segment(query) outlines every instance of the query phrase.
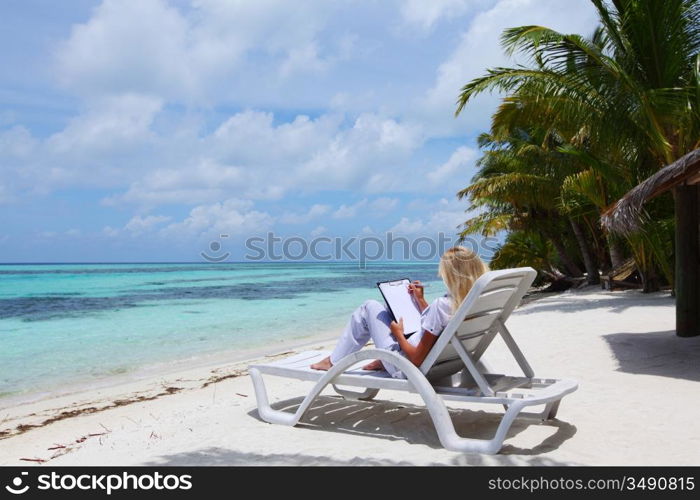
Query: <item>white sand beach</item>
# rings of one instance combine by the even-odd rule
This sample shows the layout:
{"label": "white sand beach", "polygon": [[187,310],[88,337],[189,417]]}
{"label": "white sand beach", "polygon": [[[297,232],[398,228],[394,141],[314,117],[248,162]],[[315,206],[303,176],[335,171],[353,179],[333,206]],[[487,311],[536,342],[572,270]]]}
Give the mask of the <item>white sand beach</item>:
{"label": "white sand beach", "polygon": [[[674,302],[668,293],[642,294],[638,291],[602,292],[596,287],[544,297],[519,308],[508,321],[511,330],[538,376],[575,378],[581,386],[576,392],[564,398],[557,419],[543,424],[521,419],[512,426],[501,453],[494,456],[448,452],[441,447],[429,417],[418,397],[383,391],[374,402],[346,401],[327,390],[299,425],[293,428],[265,423],[258,418],[251,380],[244,374],[247,363],[235,362],[8,407],[0,410],[0,465],[241,465],[254,464],[277,465],[563,465],[697,465],[700,461],[700,431],[694,421],[700,412],[700,337],[681,339],[674,332]],[[455,404],[453,414],[458,432],[464,436],[489,437],[500,418],[493,408]],[[310,384],[271,377],[267,379],[271,395],[285,408],[298,404]],[[494,343],[486,358],[491,367],[519,374],[503,343]],[[333,345],[328,339],[311,344],[313,348]]]}

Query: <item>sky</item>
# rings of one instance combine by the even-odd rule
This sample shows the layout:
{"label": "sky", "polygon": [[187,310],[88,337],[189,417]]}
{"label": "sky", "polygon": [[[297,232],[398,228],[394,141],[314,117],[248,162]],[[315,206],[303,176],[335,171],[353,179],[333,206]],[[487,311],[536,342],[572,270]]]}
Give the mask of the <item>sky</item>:
{"label": "sky", "polygon": [[454,194],[470,182],[479,153],[474,139],[488,128],[499,96],[481,95],[455,119],[455,103],[460,87],[489,68],[520,63],[503,55],[498,36],[508,27],[538,23],[568,33],[591,34],[597,23],[594,8],[588,0],[294,0],[70,0],[4,0],[0,4],[0,214],[0,262],[127,262],[202,261],[202,254],[239,261],[250,254],[244,243],[252,237],[334,238],[403,236],[412,240],[442,233],[453,239],[469,205]]}

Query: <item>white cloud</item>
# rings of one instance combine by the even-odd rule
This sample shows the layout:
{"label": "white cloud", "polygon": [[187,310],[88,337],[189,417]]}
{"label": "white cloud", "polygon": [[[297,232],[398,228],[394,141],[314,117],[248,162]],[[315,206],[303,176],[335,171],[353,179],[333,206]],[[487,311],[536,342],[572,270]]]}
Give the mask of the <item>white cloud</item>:
{"label": "white cloud", "polygon": [[199,238],[206,235],[225,234],[236,236],[251,234],[259,234],[270,228],[274,222],[274,218],[266,212],[254,210],[252,202],[248,200],[229,199],[225,201],[206,205],[200,205],[192,209],[189,214],[184,220],[171,224],[160,230],[160,234],[165,237],[171,237],[177,239]]}
{"label": "white cloud", "polygon": [[310,236],[312,237],[316,237],[327,232],[329,230],[324,226],[320,225],[315,228],[311,231],[310,232]]}
{"label": "white cloud", "polygon": [[352,218],[356,216],[359,209],[364,208],[367,204],[367,199],[364,199],[350,205],[342,204],[333,214],[333,218],[339,219]]}
{"label": "white cloud", "polygon": [[418,26],[427,31],[433,27],[438,21],[444,18],[449,19],[461,16],[468,12],[493,2],[489,0],[407,0],[401,3],[401,14],[405,22]]}
{"label": "white cloud", "polygon": [[172,96],[186,92],[194,87],[197,70],[191,63],[192,55],[187,49],[188,42],[191,38],[187,21],[177,9],[160,0],[106,0],[96,8],[88,22],[74,26],[69,39],[59,47],[56,56],[59,79],[67,87],[90,94],[137,92]]}
{"label": "white cloud", "polygon": [[389,212],[393,210],[398,206],[399,202],[397,198],[381,197],[372,201],[369,205],[370,209],[374,211],[381,212]]}
{"label": "white cloud", "polygon": [[190,143],[190,151],[170,165],[148,171],[124,193],[107,199],[108,204],[124,202],[155,206],[161,203],[201,203],[238,195],[250,199],[278,199],[291,190],[306,192],[335,189],[374,190],[385,191],[404,186],[400,178],[393,174],[422,143],[423,138],[417,127],[372,114],[365,114],[357,118],[349,128],[343,128],[342,116],[332,114],[323,115],[313,120],[301,114],[286,123],[275,124],[272,113],[247,110],[227,118],[212,134]]}
{"label": "white cloud", "polygon": [[456,149],[447,161],[435,169],[427,174],[428,181],[434,185],[438,185],[443,183],[457,174],[460,174],[465,183],[469,180],[465,175],[466,167],[472,166],[478,154],[479,151],[463,146]]}
{"label": "white cloud", "polygon": [[137,215],[128,221],[124,228],[126,230],[135,234],[139,234],[146,231],[151,230],[155,227],[172,219],[168,216],[151,215],[144,217]]}
{"label": "white cloud", "polygon": [[[24,189],[35,192],[47,192],[64,187],[114,187],[137,178],[144,173],[144,162],[157,141],[157,136],[151,130],[151,125],[162,104],[160,100],[152,97],[133,95],[123,95],[96,99],[87,104],[84,112],[70,119],[64,129],[44,139],[35,138],[25,129],[15,127],[8,132],[0,134],[0,159],[8,154],[14,155],[5,164],[6,178],[14,178],[17,190]],[[7,139],[9,147],[5,150],[2,139]]]}
{"label": "white cloud", "polygon": [[348,123],[344,116],[333,113],[323,114],[313,119],[305,115],[297,115],[289,121],[277,122],[273,113],[249,110],[233,114],[211,132],[203,134],[198,121],[181,120],[164,129],[156,129],[155,120],[168,117],[161,100],[142,95],[128,94],[92,99],[83,113],[71,119],[63,130],[44,140],[35,139],[25,128],[15,127],[0,134],[0,168],[5,174],[3,199],[7,200],[23,189],[46,192],[68,186],[111,188],[121,191],[103,198],[104,205],[133,204],[141,207],[142,211],[169,204],[201,204],[234,197],[250,199],[279,199],[290,191],[310,193],[326,190],[350,190],[376,192],[408,189],[403,179],[395,174],[397,169],[405,170],[412,153],[421,146],[424,139],[419,127],[367,112]]}
{"label": "white cloud", "polygon": [[[103,235],[155,234],[186,237],[219,233],[245,234],[280,224],[310,224],[314,232],[337,230],[325,220],[334,218],[343,231],[354,231],[384,214],[397,221],[393,228],[417,234],[438,230],[450,231],[465,218],[462,206],[450,201],[410,200],[406,193],[422,197],[454,195],[455,184],[473,160],[467,147],[459,148],[443,163],[441,137],[470,139],[473,132],[486,130],[497,99],[486,97],[469,106],[457,121],[452,116],[459,87],[489,67],[506,64],[498,39],[504,27],[535,23],[586,35],[595,25],[592,6],[585,0],[569,0],[565,9],[555,0],[450,0],[359,3],[273,0],[248,1],[212,0],[103,0],[83,23],[61,29],[70,35],[54,50],[50,81],[34,82],[42,104],[59,97],[42,123],[19,100],[0,116],[0,203],[12,203],[33,194],[43,194],[60,189],[101,189],[104,204],[133,210],[126,225],[104,226]],[[252,201],[265,199],[268,206],[295,206],[301,198],[309,203],[290,212],[256,209]],[[337,193],[340,197],[333,208],[320,204],[329,198],[315,193]],[[89,207],[98,191],[75,198]],[[172,219],[167,219],[154,213],[180,213]],[[284,198],[291,193],[296,197],[292,204]],[[375,233],[369,225],[362,232]]]}
{"label": "white cloud", "polygon": [[504,29],[515,26],[533,24],[545,26],[565,32],[590,34],[598,23],[595,10],[589,0],[568,0],[564,9],[560,0],[500,0],[490,9],[475,16],[467,29],[462,35],[459,43],[447,59],[438,66],[435,82],[418,103],[416,115],[429,123],[428,128],[435,134],[441,135],[454,133],[458,131],[482,131],[488,129],[491,115],[496,109],[498,97],[485,94],[474,99],[462,113],[458,120],[450,119],[456,109],[456,101],[461,88],[472,79],[484,75],[487,68],[512,65],[513,61],[508,59],[503,52],[500,43],[500,37]]}
{"label": "white cloud", "polygon": [[27,128],[19,125],[16,125],[8,129],[0,131],[0,159],[2,159],[2,164],[0,164],[0,170],[8,162],[14,162],[27,158],[34,150],[37,146],[38,142]]}
{"label": "white cloud", "polygon": [[420,126],[407,122],[401,122],[372,113],[364,113],[357,118],[351,128],[340,131],[326,147],[313,155],[312,159],[305,164],[299,174],[310,186],[332,188],[349,188],[386,191],[401,187],[402,181],[393,173],[403,168],[413,152],[422,146],[425,137]]}
{"label": "white cloud", "polygon": [[215,161],[205,158],[198,160],[193,158],[196,163],[189,168],[187,158],[183,164],[174,166],[157,168],[149,172],[145,172],[142,178],[132,183],[126,193],[109,197],[104,200],[105,205],[113,205],[123,203],[132,203],[151,207],[163,204],[190,203],[197,203],[216,199],[225,195],[226,191],[235,190],[244,185],[246,175],[244,170],[235,166],[223,165]]}
{"label": "white cloud", "polygon": [[229,162],[251,163],[259,159],[262,153],[265,160],[295,162],[308,160],[310,154],[322,148],[335,139],[340,130],[342,117],[334,114],[324,114],[314,120],[305,115],[297,115],[293,120],[275,125],[273,113],[248,110],[233,115],[222,123],[208,140],[214,154]]}
{"label": "white cloud", "polygon": [[414,234],[421,233],[425,230],[425,225],[423,221],[418,219],[411,219],[407,217],[402,217],[398,223],[391,227],[388,231],[393,233],[400,234]]}
{"label": "white cloud", "polygon": [[10,204],[16,202],[19,198],[20,185],[26,182],[32,188],[42,180],[33,169],[31,163],[39,145],[39,141],[33,137],[29,130],[22,126],[16,125],[4,130],[0,130],[0,204]]}
{"label": "white cloud", "polygon": [[[247,109],[228,115],[212,133],[206,103],[219,106],[230,101],[227,88],[235,81],[255,90],[265,80],[249,62],[262,63],[260,71],[291,76],[303,71],[327,71],[330,63],[360,52],[369,64],[377,55],[366,47],[367,43],[350,30],[329,30],[344,8],[315,2],[199,0],[188,7],[159,0],[105,0],[85,23],[74,26],[67,41],[57,51],[57,73],[63,83],[83,97],[83,111],[69,120],[65,128],[42,141],[20,126],[0,133],[0,168],[3,174],[2,200],[16,199],[21,190],[46,192],[63,187],[97,187],[117,190],[103,200],[106,204],[135,204],[145,210],[166,204],[205,204],[233,197],[251,199],[281,199],[290,191],[310,193],[335,189],[369,193],[416,192],[425,189],[425,178],[433,191],[459,171],[465,148],[432,173],[418,170],[413,156],[429,138],[448,133],[487,129],[493,101],[484,107],[470,106],[458,122],[451,118],[458,86],[492,66],[505,62],[497,39],[504,27],[532,21],[571,31],[586,31],[592,20],[590,4],[575,0],[567,10],[550,8],[555,0],[502,0],[474,18],[450,55],[440,64],[435,80],[422,92],[418,83],[405,87],[421,97],[412,103],[405,100],[391,113],[392,104],[378,108],[372,103],[397,100],[389,87],[344,86],[342,68],[333,81],[333,95],[345,95],[359,113],[343,114],[328,108],[313,118],[303,114],[280,120],[282,113]],[[454,19],[493,0],[467,6],[462,0],[444,0],[433,2],[407,2],[400,7],[406,27],[433,26],[442,20]],[[185,112],[172,111],[171,102],[198,102]],[[277,96],[281,89],[264,91]]]}
{"label": "white cloud", "polygon": [[164,0],[105,0],[96,8],[88,21],[74,26],[67,41],[59,46],[56,55],[58,76],[64,86],[82,93],[95,94],[133,92],[155,94],[187,102],[197,101],[206,102],[212,94],[220,94],[246,65],[249,53],[253,52],[264,59],[267,66],[277,67],[283,75],[299,72],[311,73],[325,69],[334,61],[335,54],[321,55],[316,42],[317,33],[324,25],[324,21],[331,6],[307,0],[292,2],[284,0],[258,0],[254,2],[232,2],[228,0],[197,0],[182,8]]}
{"label": "white cloud", "polygon": [[48,139],[48,146],[51,152],[59,154],[72,153],[86,156],[102,153],[114,153],[124,149],[140,145],[156,137],[151,130],[151,125],[156,114],[161,109],[162,103],[161,99],[141,95],[127,94],[101,98],[91,102],[88,111],[72,119],[65,128]]}
{"label": "white cloud", "polygon": [[288,212],[282,215],[279,219],[280,222],[286,224],[300,224],[307,223],[312,220],[326,214],[330,209],[329,205],[318,204],[314,204],[304,213],[298,213]]}
{"label": "white cloud", "polygon": [[436,201],[432,201],[425,200],[419,204],[414,205],[414,209],[425,214],[417,217],[403,217],[393,226],[388,231],[393,233],[412,236],[429,235],[434,235],[441,232],[450,237],[455,236],[458,231],[458,227],[470,216],[464,212],[466,207],[464,202],[456,201],[449,201],[445,198]]}
{"label": "white cloud", "polygon": [[296,72],[319,72],[327,69],[331,61],[323,60],[319,57],[317,44],[314,41],[303,46],[291,49],[287,58],[282,64],[280,68],[280,73],[282,77],[287,77]]}
{"label": "white cloud", "polygon": [[173,217],[160,215],[147,215],[149,216],[134,215],[121,229],[110,226],[105,226],[102,230],[102,234],[109,237],[115,237],[126,234],[132,236],[139,236],[145,233],[154,231],[159,226],[171,220]]}
{"label": "white cloud", "polygon": [[122,233],[119,230],[108,225],[109,226],[105,226],[102,230],[102,234],[103,234],[108,237],[113,238],[118,236]]}
{"label": "white cloud", "polygon": [[[308,179],[299,176],[299,172],[314,153],[332,141],[339,131],[340,116],[324,115],[314,120],[302,115],[296,116],[292,121],[275,125],[273,114],[250,110],[237,113],[227,119],[209,135],[198,137],[196,130],[186,132],[185,147],[180,147],[181,137],[163,138],[163,147],[170,151],[157,151],[153,156],[164,155],[173,161],[146,171],[141,178],[133,182],[125,193],[107,198],[105,202],[109,204],[130,203],[154,206],[164,203],[196,203],[209,202],[233,196],[260,199],[276,199],[292,188],[304,189]],[[180,152],[176,156],[172,151]]]}

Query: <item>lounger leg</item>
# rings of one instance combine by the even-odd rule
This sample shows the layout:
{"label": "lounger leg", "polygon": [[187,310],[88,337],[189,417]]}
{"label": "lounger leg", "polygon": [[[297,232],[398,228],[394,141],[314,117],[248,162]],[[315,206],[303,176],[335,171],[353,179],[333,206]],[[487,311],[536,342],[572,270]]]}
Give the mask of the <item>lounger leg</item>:
{"label": "lounger leg", "polygon": [[524,407],[524,403],[519,401],[509,405],[493,438],[489,440],[460,437],[456,432],[450,415],[444,402],[418,368],[404,358],[386,351],[374,350],[374,352],[368,351],[360,351],[352,355],[354,359],[347,363],[348,367],[359,360],[372,358],[389,361],[402,371],[415,390],[423,399],[436,429],[441,444],[448,450],[462,452],[474,452],[490,454],[495,454],[499,452],[509,429],[515,419]]}
{"label": "lounger leg", "polygon": [[[537,413],[531,412],[523,412],[519,415],[522,417],[539,419],[543,422],[555,418],[559,408],[560,400],[555,401],[551,401],[545,404],[543,411]],[[506,405],[503,406],[507,409]]]}
{"label": "lounger leg", "polygon": [[552,402],[548,404],[548,412],[546,416],[546,420],[554,419],[556,416],[558,412],[559,407],[561,400],[557,400]]}
{"label": "lounger leg", "polygon": [[498,325],[498,330],[501,336],[522,370],[525,376],[530,378],[534,377],[534,372],[527,360],[503,322],[500,320],[496,320],[496,324]]}
{"label": "lounger leg", "polygon": [[296,414],[276,410],[272,409],[269,403],[265,386],[262,376],[256,368],[249,368],[249,374],[252,379],[256,396],[259,415],[264,421],[277,424],[294,426],[298,422],[298,418]]}
{"label": "lounger leg", "polygon": [[368,401],[373,399],[377,395],[379,391],[378,389],[369,389],[369,388],[362,392],[348,390],[342,389],[337,385],[333,384],[333,389],[340,395],[347,399]]}
{"label": "lounger leg", "polygon": [[508,430],[523,407],[523,403],[515,402],[509,406],[493,438],[489,440],[464,438],[457,435],[451,418],[444,402],[418,368],[401,356],[389,351],[371,349],[360,351],[347,356],[334,365],[315,385],[294,414],[272,409],[269,404],[265,387],[261,374],[255,367],[248,370],[253,382],[261,418],[267,422],[294,426],[308,409],[313,401],[327,385],[332,384],[335,379],[351,366],[360,361],[368,359],[379,359],[393,364],[402,371],[417,393],[421,396],[434,423],[441,444],[447,449],[460,452],[473,452],[495,454],[500,450]]}
{"label": "lounger leg", "polygon": [[[269,403],[265,386],[261,372],[256,368],[249,368],[249,374],[253,382],[260,416],[266,422],[292,426],[296,425],[314,401],[327,385],[332,384],[335,379],[359,360],[367,359],[367,352],[379,353],[382,357],[395,364],[397,358],[402,362],[409,363],[406,359],[396,354],[381,350],[357,352],[347,356],[337,363],[321,377],[304,399],[295,413],[291,413],[272,409]],[[379,391],[375,389],[367,389],[361,393],[351,393],[368,398],[373,397]]]}
{"label": "lounger leg", "polygon": [[437,420],[433,418],[441,442],[446,449],[459,452],[472,452],[488,454],[497,454],[502,447],[508,431],[515,419],[521,411],[522,407],[518,402],[509,406],[500,423],[493,438],[489,440],[481,439],[464,438],[457,435],[451,420],[448,421],[443,419]]}

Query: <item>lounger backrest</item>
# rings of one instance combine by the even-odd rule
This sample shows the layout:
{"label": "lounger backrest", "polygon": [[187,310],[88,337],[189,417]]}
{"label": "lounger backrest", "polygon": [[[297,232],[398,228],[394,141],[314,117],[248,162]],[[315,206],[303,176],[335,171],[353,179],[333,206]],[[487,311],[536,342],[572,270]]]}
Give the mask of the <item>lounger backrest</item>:
{"label": "lounger backrest", "polygon": [[521,300],[536,277],[536,271],[528,267],[487,272],[478,279],[438,339],[420,367],[421,371],[432,378],[445,376],[460,370],[465,366],[451,342],[453,338],[457,338],[471,355],[477,361],[492,338],[499,321],[504,323]]}

